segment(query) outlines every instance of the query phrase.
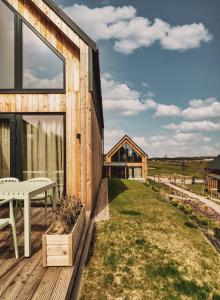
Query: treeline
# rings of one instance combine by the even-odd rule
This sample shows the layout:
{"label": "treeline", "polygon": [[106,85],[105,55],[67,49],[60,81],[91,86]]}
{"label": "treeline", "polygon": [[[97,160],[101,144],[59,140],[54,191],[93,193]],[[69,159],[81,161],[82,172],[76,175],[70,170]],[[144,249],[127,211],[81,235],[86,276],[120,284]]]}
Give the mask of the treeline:
{"label": "treeline", "polygon": [[198,160],[196,161],[206,160],[210,160],[216,158],[216,156],[199,156],[195,157],[157,157],[149,158],[149,160],[164,161],[193,161]]}

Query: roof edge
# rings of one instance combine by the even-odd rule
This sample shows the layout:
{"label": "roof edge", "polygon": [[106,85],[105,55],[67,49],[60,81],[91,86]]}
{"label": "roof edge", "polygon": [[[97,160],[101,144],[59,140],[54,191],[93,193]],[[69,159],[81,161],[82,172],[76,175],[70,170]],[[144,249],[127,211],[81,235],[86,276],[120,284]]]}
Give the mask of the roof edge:
{"label": "roof edge", "polygon": [[52,0],[43,0],[49,7],[51,9],[70,27],[84,42],[94,50],[96,51],[97,50],[97,46],[95,42],[76,24],[58,5]]}
{"label": "roof edge", "polygon": [[107,157],[110,153],[111,153],[113,149],[117,147],[124,139],[127,139],[131,141],[140,151],[141,152],[147,157],[148,157],[148,154],[139,146],[132,140],[134,139],[132,139],[126,134],[110,149],[106,154]]}

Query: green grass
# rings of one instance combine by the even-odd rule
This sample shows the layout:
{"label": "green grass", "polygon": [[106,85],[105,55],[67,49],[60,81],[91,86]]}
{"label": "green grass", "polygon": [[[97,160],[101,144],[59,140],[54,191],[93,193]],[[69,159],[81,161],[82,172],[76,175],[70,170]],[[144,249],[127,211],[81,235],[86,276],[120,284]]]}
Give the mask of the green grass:
{"label": "green grass", "polygon": [[109,189],[110,203],[110,220],[96,224],[96,229],[93,254],[89,260],[85,270],[82,284],[81,299],[87,300],[124,299],[196,299],[220,299],[220,256],[213,247],[206,239],[198,227],[192,225],[187,215],[160,198],[158,192],[153,190],[152,187],[137,182],[122,180],[111,180]]}
{"label": "green grass", "polygon": [[203,161],[185,161],[183,166],[181,161],[175,160],[171,162],[167,161],[155,161],[149,160],[149,176],[159,175],[164,176],[169,176],[174,174],[178,175],[190,176],[194,176],[197,178],[203,178],[204,176],[204,170],[206,166],[207,168],[207,162]]}
{"label": "green grass", "polygon": [[197,194],[205,197],[210,196],[210,194],[208,192],[204,191],[204,184],[197,183],[195,184],[191,184],[186,186],[189,187],[190,191]]}

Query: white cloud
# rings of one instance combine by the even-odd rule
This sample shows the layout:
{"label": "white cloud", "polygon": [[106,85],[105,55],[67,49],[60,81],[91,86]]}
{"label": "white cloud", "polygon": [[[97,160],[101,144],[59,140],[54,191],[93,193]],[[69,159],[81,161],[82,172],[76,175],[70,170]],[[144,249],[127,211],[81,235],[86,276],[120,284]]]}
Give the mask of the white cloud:
{"label": "white cloud", "polygon": [[24,72],[24,80],[25,88],[28,88],[33,87],[36,89],[43,89],[62,88],[63,78],[63,74],[61,73],[56,75],[52,78],[51,79],[43,78],[39,78],[33,75],[29,69],[25,69]]}
{"label": "white cloud", "polygon": [[[173,135],[155,135],[148,138],[141,136],[131,135],[127,134],[151,157],[162,157],[166,155],[170,157],[183,156],[194,156],[213,155],[217,155],[219,152],[219,145],[214,143],[210,144],[211,138],[204,136],[200,133],[177,133]],[[105,132],[105,154],[126,134],[123,130],[114,129],[108,130],[108,128]]]}
{"label": "white cloud", "polygon": [[163,128],[173,130],[185,132],[189,132],[196,131],[196,132],[200,131],[204,132],[204,131],[208,132],[215,131],[220,131],[220,123],[210,122],[212,121],[203,120],[205,121],[187,122],[182,122],[178,124],[173,123],[166,125],[162,126]]}
{"label": "white cloud", "polygon": [[189,103],[189,107],[185,109],[182,111],[182,115],[185,119],[192,120],[198,120],[207,119],[218,117],[220,117],[220,102],[215,98],[210,98],[203,100],[199,100],[195,99],[190,101]]}
{"label": "white cloud", "polygon": [[144,99],[146,100],[141,99],[141,94],[137,91],[132,89],[125,83],[118,82],[113,79],[110,74],[102,74],[102,81],[103,103],[105,113],[109,112],[113,112],[119,115],[128,116],[134,115],[146,110],[155,108],[157,105],[155,101],[151,99]]}
{"label": "white cloud", "polygon": [[212,38],[208,31],[201,22],[198,24],[194,23],[190,25],[177,26],[170,29],[168,34],[163,37],[161,41],[161,45],[166,49],[173,50],[177,50],[184,51],[188,49],[197,48],[199,47],[202,41],[205,42],[209,42]]}
{"label": "white cloud", "polygon": [[162,104],[158,104],[156,107],[156,111],[154,115],[155,117],[159,117],[178,116],[182,113],[181,112],[180,108],[175,105],[168,105]]}
{"label": "white cloud", "polygon": [[132,138],[137,145],[146,152],[147,152],[148,146],[147,142],[145,138],[146,137],[140,136],[135,136]]}
{"label": "white cloud", "polygon": [[182,26],[173,26],[157,18],[152,22],[146,18],[137,16],[137,10],[132,6],[125,6],[121,7],[107,6],[100,8],[94,8],[92,9],[84,5],[75,4],[64,8],[65,12],[91,36],[95,41],[111,39],[114,40],[114,49],[119,52],[126,54],[131,54],[137,49],[143,47],[149,47],[158,40],[162,48],[170,50],[176,50],[183,51],[194,48],[198,48],[202,42],[209,42],[212,38],[205,26],[201,23],[186,24]]}
{"label": "white cloud", "polygon": [[106,153],[121,139],[125,134],[125,132],[123,130],[119,129],[109,129],[111,130],[105,129],[104,135],[105,147],[105,153]]}
{"label": "white cloud", "polygon": [[170,157],[185,156],[194,156],[213,155],[217,155],[220,149],[214,143],[210,144],[211,139],[198,133],[178,133],[173,135],[156,135],[149,138],[147,142],[148,146],[148,152],[151,156],[155,156],[162,157],[166,155]]}

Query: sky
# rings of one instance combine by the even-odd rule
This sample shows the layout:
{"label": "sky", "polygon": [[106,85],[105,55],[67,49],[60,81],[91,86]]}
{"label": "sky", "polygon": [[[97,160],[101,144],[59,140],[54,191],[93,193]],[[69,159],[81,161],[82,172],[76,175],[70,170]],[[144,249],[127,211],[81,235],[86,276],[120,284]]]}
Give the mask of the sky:
{"label": "sky", "polygon": [[97,1],[93,0],[57,0],[55,1],[99,46],[105,126],[105,151],[109,150],[123,135],[127,134],[146,151],[150,157],[163,157],[211,155],[220,154],[220,20],[219,16],[220,6],[220,0],[209,1],[205,0],[140,0],[136,1],[110,0]]}

